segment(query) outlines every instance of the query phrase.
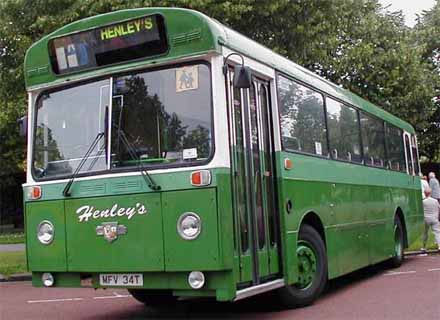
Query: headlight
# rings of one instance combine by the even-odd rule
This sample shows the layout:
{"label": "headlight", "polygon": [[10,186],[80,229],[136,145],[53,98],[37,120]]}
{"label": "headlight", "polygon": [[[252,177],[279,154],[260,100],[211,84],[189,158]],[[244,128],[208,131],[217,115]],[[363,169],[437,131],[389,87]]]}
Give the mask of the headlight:
{"label": "headlight", "polygon": [[54,278],[52,274],[50,273],[43,273],[42,278],[43,285],[46,287],[50,287],[53,286],[54,282]]}
{"label": "headlight", "polygon": [[39,241],[43,244],[47,245],[51,243],[53,241],[54,235],[54,228],[53,224],[49,221],[45,220],[40,223],[37,229],[37,237]]}
{"label": "headlight", "polygon": [[190,286],[194,289],[198,289],[202,288],[205,282],[205,277],[203,273],[199,271],[193,271],[189,274],[188,278],[188,282]]}
{"label": "headlight", "polygon": [[200,217],[196,214],[192,212],[186,212],[179,217],[177,224],[177,230],[179,234],[183,239],[188,240],[192,240],[198,237],[201,231],[201,221]]}

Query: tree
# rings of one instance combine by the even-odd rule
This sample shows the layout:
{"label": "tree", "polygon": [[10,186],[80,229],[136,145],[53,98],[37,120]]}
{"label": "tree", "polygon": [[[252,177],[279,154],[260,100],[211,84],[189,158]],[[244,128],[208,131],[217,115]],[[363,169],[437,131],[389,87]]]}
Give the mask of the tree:
{"label": "tree", "polygon": [[[424,63],[428,64],[432,70],[431,73],[438,76],[440,72],[440,3],[437,1],[435,6],[431,10],[427,11],[421,16],[419,17],[413,33],[413,41],[416,46],[422,50],[422,56]],[[439,83],[436,84],[437,94],[433,97],[432,102],[436,107],[429,120],[429,124],[420,132],[419,143],[422,155],[426,156],[431,161],[439,160],[440,156],[440,115],[439,102],[440,104]]]}
{"label": "tree", "polygon": [[438,95],[439,78],[433,56],[439,46],[440,16],[438,4],[421,18],[414,32],[404,25],[401,12],[394,13],[384,10],[377,0],[337,0],[331,1],[281,0],[267,1],[245,0],[99,0],[2,0],[0,4],[0,90],[0,136],[1,140],[0,169],[11,172],[23,169],[24,153],[24,142],[18,135],[15,120],[24,113],[26,104],[22,65],[26,49],[39,38],[73,21],[98,14],[122,9],[152,6],[177,6],[199,10],[328,79],[341,85],[413,124],[419,133],[421,153],[432,159],[439,153],[438,132],[437,103],[431,98]]}
{"label": "tree", "polygon": [[210,130],[198,124],[197,127],[189,132],[183,139],[183,148],[197,148],[197,154],[198,152],[197,158],[208,158],[211,149],[210,142]]}

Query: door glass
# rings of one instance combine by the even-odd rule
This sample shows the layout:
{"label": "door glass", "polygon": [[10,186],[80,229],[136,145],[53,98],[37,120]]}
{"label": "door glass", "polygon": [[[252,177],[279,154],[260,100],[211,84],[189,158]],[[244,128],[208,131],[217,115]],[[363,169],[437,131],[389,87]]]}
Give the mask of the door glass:
{"label": "door glass", "polygon": [[239,222],[241,245],[242,252],[248,251],[249,247],[249,243],[248,220],[246,206],[247,201],[245,189],[246,185],[244,142],[242,120],[242,104],[241,89],[233,88],[233,100],[235,132],[236,142],[235,140],[236,170],[236,175],[235,182],[236,186],[235,191],[236,203]]}
{"label": "door glass", "polygon": [[269,227],[269,236],[271,245],[275,244],[276,240],[275,233],[276,235],[275,224],[275,212],[274,201],[273,172],[271,154],[271,150],[272,150],[269,132],[270,132],[267,100],[268,96],[266,87],[262,84],[260,87],[260,106],[262,123],[262,127],[264,150],[264,170],[265,183],[267,198],[267,211]]}
{"label": "door glass", "polygon": [[263,208],[261,172],[260,149],[260,141],[258,127],[257,107],[256,102],[256,92],[254,84],[250,89],[250,104],[251,138],[252,151],[253,171],[254,180],[253,181],[253,187],[252,191],[255,196],[255,211],[257,223],[258,235],[258,245],[260,249],[264,248],[265,244],[265,229]]}

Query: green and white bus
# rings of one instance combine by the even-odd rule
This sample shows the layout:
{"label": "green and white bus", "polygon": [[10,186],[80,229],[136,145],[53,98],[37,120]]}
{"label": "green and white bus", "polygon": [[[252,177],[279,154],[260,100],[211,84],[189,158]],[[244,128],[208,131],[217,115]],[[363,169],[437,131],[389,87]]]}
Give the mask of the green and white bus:
{"label": "green and white bus", "polygon": [[71,23],[42,38],[28,50],[24,64],[29,103],[27,121],[28,135],[27,181],[24,187],[27,258],[34,286],[61,287],[127,288],[134,298],[148,305],[158,306],[171,303],[182,297],[211,297],[219,301],[233,301],[276,289],[282,302],[291,307],[311,304],[322,291],[327,281],[363,267],[387,260],[396,266],[401,265],[404,249],[419,236],[423,223],[418,153],[415,132],[412,126],[372,104],[284,58],[199,12],[174,8],[144,8],[108,13]]}

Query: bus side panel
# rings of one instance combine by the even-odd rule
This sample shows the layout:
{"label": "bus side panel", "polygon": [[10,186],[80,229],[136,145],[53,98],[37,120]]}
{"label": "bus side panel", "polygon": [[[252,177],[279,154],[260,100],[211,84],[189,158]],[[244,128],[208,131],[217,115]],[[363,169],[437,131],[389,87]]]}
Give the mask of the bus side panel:
{"label": "bus side panel", "polygon": [[[392,172],[384,169],[368,167],[299,154],[283,152],[278,155],[278,163],[281,168],[280,195],[280,208],[283,208],[282,222],[284,241],[284,264],[288,279],[293,279],[296,271],[296,260],[295,253],[297,233],[303,216],[311,212],[315,213],[324,225],[329,269],[329,278],[337,277],[362,267],[392,258],[394,247],[394,217],[397,207],[401,208],[404,214],[410,244],[420,233],[420,202],[414,190],[413,178],[404,173]],[[289,170],[284,169],[284,158],[292,159],[293,168]],[[290,215],[285,211],[287,200],[292,200],[293,209]]]}
{"label": "bus side panel", "polygon": [[217,174],[217,185],[216,194],[217,198],[218,218],[217,222],[218,226],[219,256],[219,268],[230,270],[234,272],[227,272],[221,283],[222,290],[217,290],[217,299],[222,300],[222,297],[218,295],[222,292],[229,297],[235,297],[236,285],[239,281],[239,265],[233,263],[238,261],[238,260],[234,251],[234,234],[233,213],[231,187],[231,179],[230,170],[226,169],[224,172],[219,170]]}
{"label": "bus side panel", "polygon": [[418,177],[408,176],[404,174],[399,175],[394,175],[390,182],[394,187],[391,191],[395,208],[400,208],[403,212],[407,233],[408,245],[410,246],[421,237],[424,225],[423,218],[423,209],[420,180]]}
{"label": "bus side panel", "polygon": [[411,247],[417,240],[421,238],[423,232],[424,226],[424,218],[422,197],[421,192],[418,186],[420,182],[418,177],[415,177],[414,188],[412,192],[413,198],[415,199],[412,203],[411,211],[406,217],[406,223],[408,242],[408,246]]}
{"label": "bus side panel", "polygon": [[[280,173],[279,184],[279,202],[281,225],[281,230],[283,249],[283,269],[286,275],[286,279],[289,284],[297,281],[297,265],[296,248],[300,224],[306,213],[314,213],[321,219],[323,226],[331,225],[333,217],[330,208],[330,184],[325,182],[320,182],[314,179],[309,179],[306,173],[313,165],[290,153],[277,153],[277,163],[281,169],[276,171]],[[336,272],[333,270],[337,265],[334,255],[329,255],[329,272]],[[289,157],[293,162],[293,170],[288,170],[284,169],[284,159]],[[323,163],[320,159],[316,159],[314,170],[324,170]],[[289,200],[292,204],[292,208],[290,214],[287,210],[287,204]],[[333,239],[328,237],[324,240],[328,245],[330,250],[330,243]]]}
{"label": "bus side panel", "polygon": [[231,186],[231,180],[230,171],[228,170],[223,173],[217,173],[217,198],[218,216],[219,248],[220,263],[224,269],[232,269],[234,260],[234,240],[233,217]]}

